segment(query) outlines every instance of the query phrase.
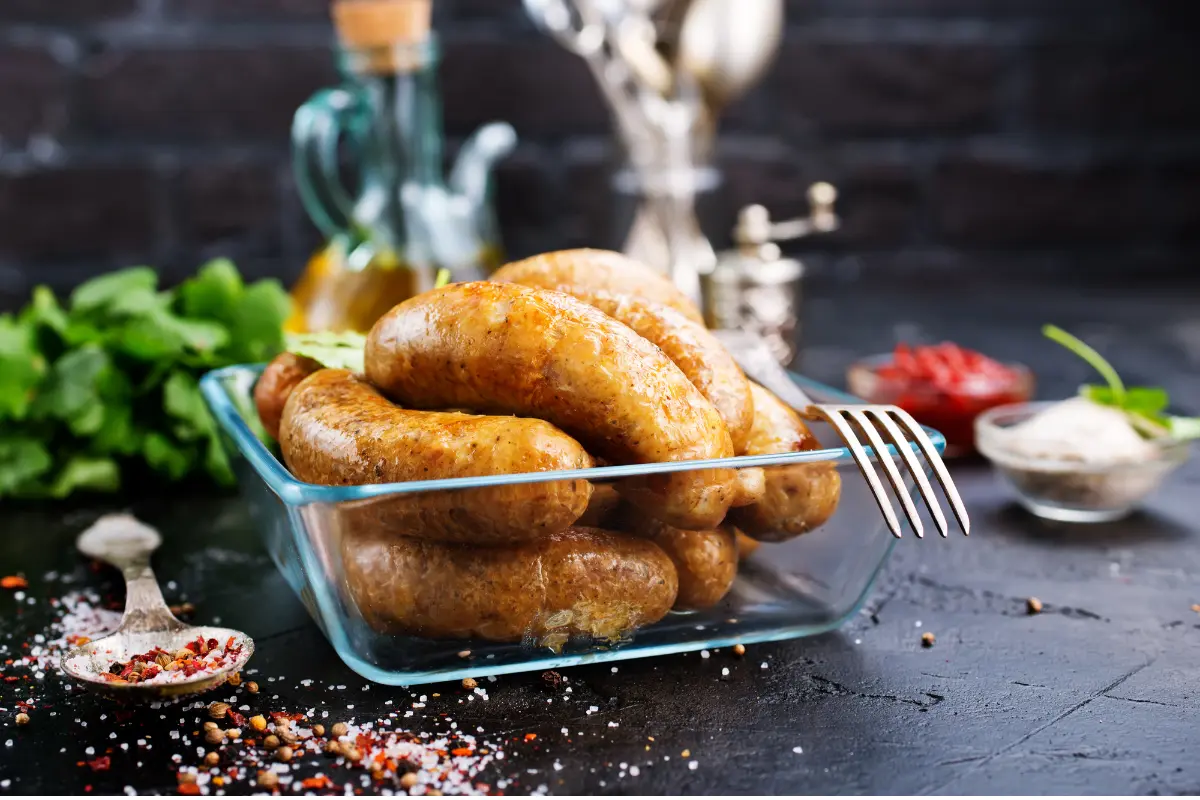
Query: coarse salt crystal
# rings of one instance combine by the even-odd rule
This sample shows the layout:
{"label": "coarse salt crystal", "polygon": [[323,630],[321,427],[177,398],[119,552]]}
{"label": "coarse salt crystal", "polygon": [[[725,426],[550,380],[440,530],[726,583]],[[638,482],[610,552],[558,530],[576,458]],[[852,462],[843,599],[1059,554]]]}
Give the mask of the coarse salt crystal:
{"label": "coarse salt crystal", "polygon": [[801,746],[797,746],[792,748],[792,752],[795,753],[799,754],[803,753],[803,750]]}
{"label": "coarse salt crystal", "polygon": [[688,762],[688,770],[694,770],[698,769],[698,761],[694,760]]}

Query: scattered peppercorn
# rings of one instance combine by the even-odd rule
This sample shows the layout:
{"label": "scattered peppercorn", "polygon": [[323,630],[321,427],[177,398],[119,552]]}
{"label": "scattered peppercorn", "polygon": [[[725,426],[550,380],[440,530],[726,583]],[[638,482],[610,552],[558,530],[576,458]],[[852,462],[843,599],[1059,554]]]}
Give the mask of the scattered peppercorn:
{"label": "scattered peppercorn", "polygon": [[215,766],[220,763],[220,754],[216,751],[211,751],[205,755],[204,761],[206,765]]}
{"label": "scattered peppercorn", "polygon": [[291,760],[294,754],[292,748],[287,746],[283,746],[278,749],[275,756],[282,762],[287,762]]}
{"label": "scattered peppercorn", "polygon": [[258,786],[267,789],[272,789],[278,786],[279,780],[277,774],[269,770],[262,770],[257,773],[256,780]]}
{"label": "scattered peppercorn", "polygon": [[935,635],[931,632],[924,632],[921,637],[921,642],[922,646],[927,648],[932,647],[936,639]]}
{"label": "scattered peppercorn", "polygon": [[179,784],[195,784],[197,780],[195,773],[185,772],[179,772],[177,775],[177,780]]}
{"label": "scattered peppercorn", "polygon": [[248,692],[253,694],[259,692],[259,686],[255,681],[250,681],[245,684],[245,687]]}
{"label": "scattered peppercorn", "polygon": [[362,760],[363,754],[358,748],[352,746],[344,750],[344,755],[347,760],[353,762],[358,762]]}
{"label": "scattered peppercorn", "polygon": [[418,779],[415,773],[409,772],[400,777],[399,785],[406,790],[412,789],[418,783]]}
{"label": "scattered peppercorn", "polygon": [[426,795],[431,796],[442,796],[443,792],[435,788],[429,788],[425,793]]}
{"label": "scattered peppercorn", "polygon": [[1194,612],[1200,613],[1200,604],[1193,604],[1190,609]]}
{"label": "scattered peppercorn", "polygon": [[219,727],[216,722],[211,721],[207,721],[203,723],[203,729],[207,731],[208,730],[216,729]]}
{"label": "scattered peppercorn", "polygon": [[690,757],[691,753],[690,754],[690,749],[686,749],[681,752],[681,757],[686,758]]}
{"label": "scattered peppercorn", "polygon": [[214,728],[206,731],[204,739],[207,743],[215,745],[224,741],[225,737],[225,733],[219,728]]}
{"label": "scattered peppercorn", "polygon": [[734,653],[739,656],[743,656],[745,654],[746,650],[745,646],[739,643],[734,645],[733,650]]}
{"label": "scattered peppercorn", "polygon": [[328,755],[335,756],[341,755],[341,745],[336,739],[327,743],[323,751]]}
{"label": "scattered peppercorn", "polygon": [[280,741],[276,735],[267,735],[263,741],[263,747],[269,750],[274,750],[280,746]]}
{"label": "scattered peppercorn", "polygon": [[339,737],[347,734],[348,730],[348,726],[345,723],[339,722],[332,725],[332,736]]}
{"label": "scattered peppercorn", "polygon": [[230,708],[229,704],[220,702],[213,702],[208,707],[209,716],[213,719],[221,719],[226,716]]}
{"label": "scattered peppercorn", "polygon": [[469,689],[475,689],[478,685],[477,681],[474,678],[468,677],[463,679],[462,684],[464,688]]}
{"label": "scattered peppercorn", "polygon": [[462,650],[457,653],[459,658],[468,658],[472,655],[470,650]]}
{"label": "scattered peppercorn", "polygon": [[264,731],[267,726],[266,718],[262,715],[257,715],[249,718],[249,723],[252,728],[257,731]]}
{"label": "scattered peppercorn", "polygon": [[238,728],[226,729],[225,734],[226,738],[230,740],[235,740],[240,738],[242,731]]}
{"label": "scattered peppercorn", "polygon": [[324,726],[320,724],[316,724],[312,726],[312,731],[314,735],[319,736],[324,736],[326,731]]}
{"label": "scattered peppercorn", "polygon": [[15,723],[22,726],[26,725],[30,722],[30,718],[28,714],[23,712],[19,712],[15,717]]}
{"label": "scattered peppercorn", "polygon": [[1037,597],[1031,597],[1026,600],[1027,613],[1031,615],[1040,613],[1043,609],[1043,604]]}

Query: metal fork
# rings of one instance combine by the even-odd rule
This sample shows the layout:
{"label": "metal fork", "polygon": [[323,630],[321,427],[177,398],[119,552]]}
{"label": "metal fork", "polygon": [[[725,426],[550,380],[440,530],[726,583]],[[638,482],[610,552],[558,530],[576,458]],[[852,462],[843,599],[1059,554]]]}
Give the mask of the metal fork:
{"label": "metal fork", "polygon": [[933,489],[906,436],[906,431],[928,461],[964,533],[969,534],[969,519],[960,495],[944,463],[930,439],[912,416],[898,406],[865,404],[815,404],[791,379],[772,354],[765,340],[757,334],[738,330],[713,330],[747,375],[771,391],[806,418],[827,421],[841,436],[870,488],[890,531],[897,537],[901,536],[900,522],[858,434],[865,437],[878,460],[912,528],[918,537],[923,537],[924,531],[915,505],[887,445],[892,444],[912,475],[942,537],[948,536],[948,524]]}

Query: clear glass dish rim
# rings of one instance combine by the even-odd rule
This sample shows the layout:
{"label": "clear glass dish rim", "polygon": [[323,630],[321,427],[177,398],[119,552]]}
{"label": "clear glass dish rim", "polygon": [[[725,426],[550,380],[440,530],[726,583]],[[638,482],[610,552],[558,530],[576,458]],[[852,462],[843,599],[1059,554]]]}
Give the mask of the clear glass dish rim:
{"label": "clear glass dish rim", "polygon": [[[383,496],[432,491],[455,490],[562,480],[607,480],[652,474],[718,468],[734,469],[835,461],[843,464],[854,460],[847,446],[773,455],[739,456],[730,458],[608,466],[578,470],[519,473],[489,476],[346,486],[330,486],[306,483],[294,477],[247,425],[222,384],[228,377],[247,373],[258,376],[266,363],[234,365],[209,371],[200,379],[200,389],[214,417],[241,453],[276,495],[289,505],[353,502]],[[862,404],[862,399],[790,371],[788,376],[803,389],[830,396],[843,403]],[[944,436],[934,429],[922,426],[938,453],[943,453],[947,444]],[[868,443],[862,446],[871,461],[879,460]],[[910,442],[910,449],[920,457],[921,451],[916,442]],[[896,446],[888,445],[888,456],[898,457]]]}

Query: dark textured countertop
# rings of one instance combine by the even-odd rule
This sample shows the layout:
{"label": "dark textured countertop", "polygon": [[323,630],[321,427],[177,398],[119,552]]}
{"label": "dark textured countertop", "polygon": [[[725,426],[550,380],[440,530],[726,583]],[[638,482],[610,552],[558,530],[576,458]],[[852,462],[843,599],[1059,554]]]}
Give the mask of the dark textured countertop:
{"label": "dark textured countertop", "polygon": [[[437,693],[411,722],[430,726],[446,712],[465,730],[504,744],[507,758],[488,778],[520,776],[510,792],[545,785],[551,793],[1196,793],[1200,785],[1200,614],[1190,608],[1200,601],[1200,462],[1192,460],[1135,516],[1117,523],[1078,527],[1040,522],[1016,508],[982,463],[960,463],[952,467],[973,516],[973,536],[900,541],[863,613],[835,634],[753,647],[740,659],[726,649],[705,659],[694,653],[564,670],[573,692],[570,701],[535,673],[485,683],[490,700],[459,704],[466,692],[456,683],[404,690],[370,685],[342,665],[263,554],[246,512],[235,496],[134,497],[123,505],[162,530],[168,542],[155,563],[170,599],[194,602],[197,619],[241,627],[259,642],[252,664],[262,691],[246,700],[257,710],[330,710],[331,717],[373,717],[418,695]],[[1163,382],[1189,412],[1200,410],[1200,288],[1100,289],[950,285],[934,290],[817,287],[808,297],[803,372],[838,385],[851,358],[889,348],[897,337],[949,338],[1035,367],[1042,397],[1063,397],[1088,375],[1085,367],[1039,337],[1044,320],[1064,325],[1105,350],[1130,382]],[[200,763],[196,749],[170,737],[186,714],[175,708],[124,713],[105,702],[64,690],[57,676],[0,684],[0,793],[176,792],[174,753],[188,766]],[[0,572],[29,575],[25,601],[0,591],[0,645],[17,650],[45,628],[48,598],[85,584],[111,593],[116,575],[92,572],[72,552],[73,537],[103,508],[4,508]],[[14,725],[15,701],[33,696],[30,724]],[[112,748],[110,769],[95,772],[84,762]],[[1027,616],[1024,601],[1034,595],[1045,603],[1043,614]],[[74,575],[72,584],[43,578],[49,570]],[[919,646],[924,631],[937,634],[934,648]]]}

